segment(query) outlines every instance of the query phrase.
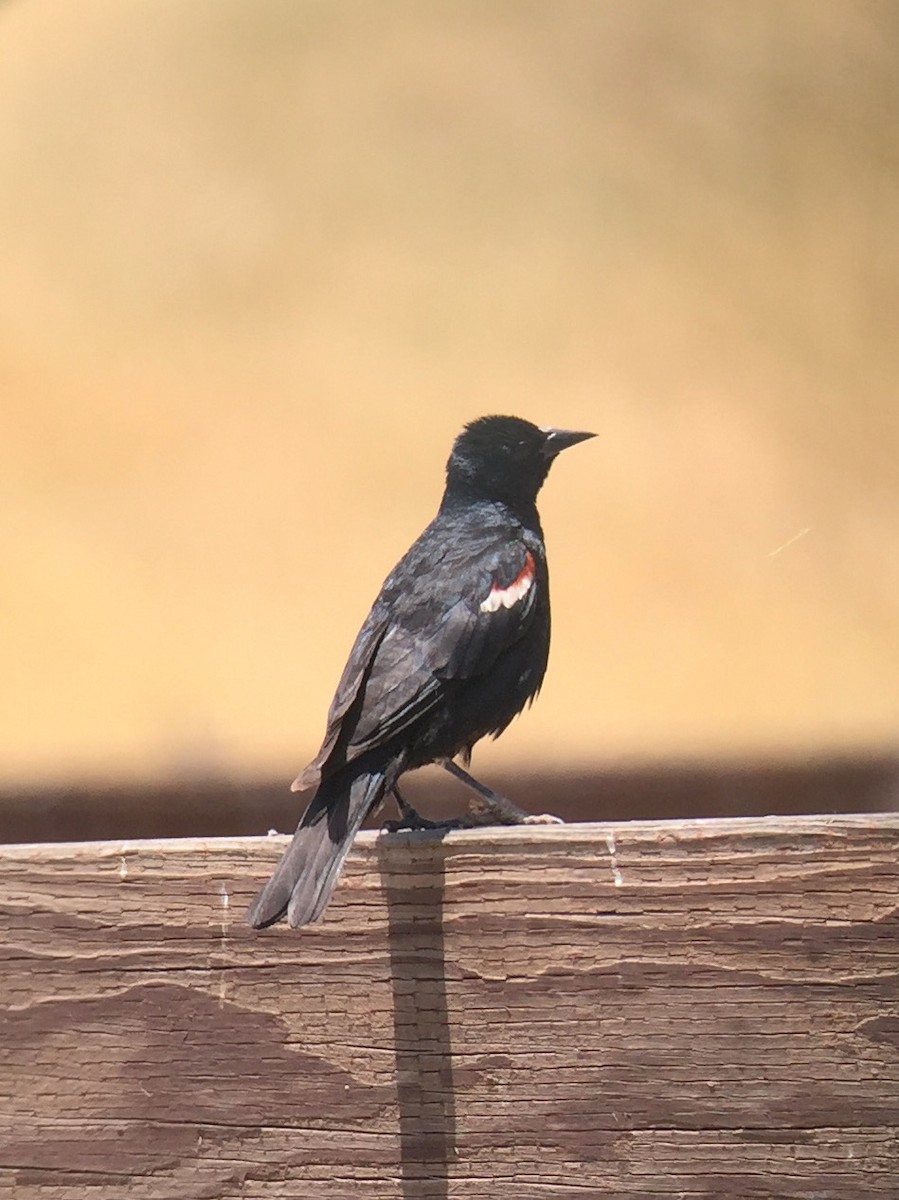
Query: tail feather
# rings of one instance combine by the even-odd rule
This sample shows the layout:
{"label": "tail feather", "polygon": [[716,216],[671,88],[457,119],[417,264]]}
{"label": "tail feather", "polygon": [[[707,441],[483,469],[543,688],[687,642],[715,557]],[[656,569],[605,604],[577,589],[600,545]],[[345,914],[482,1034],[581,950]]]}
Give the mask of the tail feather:
{"label": "tail feather", "polygon": [[295,928],[317,920],[326,908],[338,879],[344,860],[360,827],[368,814],[378,803],[392,784],[395,774],[383,771],[365,772],[350,779],[331,779],[322,783],[313,797],[289,845],[268,882],[250,906],[246,919],[253,928],[266,928],[287,915],[289,924]]}

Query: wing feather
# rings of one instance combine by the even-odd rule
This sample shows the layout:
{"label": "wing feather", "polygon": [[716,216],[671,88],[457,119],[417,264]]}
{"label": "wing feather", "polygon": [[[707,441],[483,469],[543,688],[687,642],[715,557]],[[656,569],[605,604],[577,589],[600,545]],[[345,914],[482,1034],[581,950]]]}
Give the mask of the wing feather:
{"label": "wing feather", "polygon": [[[295,790],[318,783],[325,765],[338,767],[405,732],[430,714],[441,702],[450,681],[469,680],[489,672],[501,654],[526,634],[533,618],[539,580],[531,578],[526,589],[520,586],[523,571],[534,568],[534,556],[522,540],[503,541],[472,557],[469,544],[467,561],[445,564],[451,569],[434,571],[432,556],[415,554],[418,542],[388,579],[353,648],[330,709],[327,730],[321,751],[294,784]],[[517,585],[522,594],[514,599],[503,590]],[[484,604],[499,592],[503,602]],[[448,583],[449,593],[438,594],[436,588]]]}

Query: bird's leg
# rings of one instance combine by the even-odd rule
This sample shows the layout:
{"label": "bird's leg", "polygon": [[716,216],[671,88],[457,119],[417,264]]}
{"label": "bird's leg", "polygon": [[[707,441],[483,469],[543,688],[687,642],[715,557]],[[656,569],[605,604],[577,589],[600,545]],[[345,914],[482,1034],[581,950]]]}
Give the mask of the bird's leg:
{"label": "bird's leg", "polygon": [[424,817],[405,799],[395,784],[392,791],[400,812],[400,819],[396,821],[389,821],[384,823],[381,828],[387,832],[398,832],[406,830],[446,830],[466,827],[466,821],[461,819],[442,821],[434,821]]}
{"label": "bird's leg", "polygon": [[448,760],[440,764],[453,776],[472,790],[480,797],[480,801],[473,801],[471,805],[472,812],[467,824],[487,825],[492,824],[514,825],[519,824],[553,824],[562,823],[561,818],[548,814],[533,815],[528,813],[500,794],[480,783],[454,761]]}

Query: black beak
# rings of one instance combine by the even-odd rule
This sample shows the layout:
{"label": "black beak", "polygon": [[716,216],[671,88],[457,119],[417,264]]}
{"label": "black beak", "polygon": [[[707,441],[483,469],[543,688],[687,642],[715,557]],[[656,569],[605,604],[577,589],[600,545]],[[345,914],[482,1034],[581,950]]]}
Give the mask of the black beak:
{"label": "black beak", "polygon": [[553,458],[561,451],[596,436],[594,433],[555,429],[544,429],[545,439],[543,452],[546,457]]}

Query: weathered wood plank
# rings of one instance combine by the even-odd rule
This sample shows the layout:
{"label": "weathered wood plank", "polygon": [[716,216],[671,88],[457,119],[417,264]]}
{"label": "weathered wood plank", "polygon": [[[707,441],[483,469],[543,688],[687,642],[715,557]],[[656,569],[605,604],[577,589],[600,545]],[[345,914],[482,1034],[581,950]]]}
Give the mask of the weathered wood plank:
{"label": "weathered wood plank", "polygon": [[0,1194],[23,1200],[180,1200],[366,1196],[390,1198],[700,1197],[895,1198],[899,1161],[899,816],[590,825],[360,838],[324,924],[297,934],[281,927],[256,935],[242,924],[242,910],[280,852],[280,838],[13,846],[0,848]]}

